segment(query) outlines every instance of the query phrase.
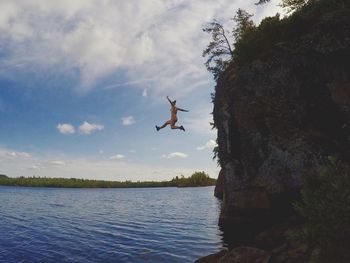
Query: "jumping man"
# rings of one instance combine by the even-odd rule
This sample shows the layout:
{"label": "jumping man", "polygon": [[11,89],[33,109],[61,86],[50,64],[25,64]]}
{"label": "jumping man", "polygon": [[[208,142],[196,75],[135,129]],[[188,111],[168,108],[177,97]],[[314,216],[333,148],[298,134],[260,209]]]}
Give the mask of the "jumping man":
{"label": "jumping man", "polygon": [[172,101],[170,100],[168,96],[167,95],[167,99],[171,105],[171,110],[170,108],[171,113],[171,117],[170,120],[167,121],[161,126],[160,127],[156,125],[155,128],[156,126],[157,131],[158,131],[163,128],[167,126],[168,125],[170,125],[171,129],[180,129],[184,131],[186,131],[185,130],[183,126],[176,126],[175,123],[176,123],[178,119],[177,118],[177,111],[189,112],[186,110],[176,107],[176,100]]}

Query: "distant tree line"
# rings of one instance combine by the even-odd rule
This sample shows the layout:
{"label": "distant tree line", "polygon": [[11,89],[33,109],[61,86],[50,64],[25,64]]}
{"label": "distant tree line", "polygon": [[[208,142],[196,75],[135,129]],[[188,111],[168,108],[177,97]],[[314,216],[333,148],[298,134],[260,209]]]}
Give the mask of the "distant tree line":
{"label": "distant tree line", "polygon": [[170,181],[173,184],[178,187],[189,187],[204,186],[208,186],[215,185],[216,183],[216,179],[210,178],[206,173],[202,171],[203,172],[196,172],[190,176],[191,177],[186,178],[183,176],[180,177],[180,178],[177,176]]}
{"label": "distant tree line", "polygon": [[124,181],[114,181],[94,180],[71,178],[64,178],[32,177],[23,177],[11,178],[0,174],[0,185],[15,186],[40,187],[54,187],[77,188],[136,188],[159,187],[187,187],[206,186],[210,186],[215,185],[216,179],[211,178],[204,172],[196,172],[189,177],[177,176],[169,181],[141,181],[133,182],[128,180]]}

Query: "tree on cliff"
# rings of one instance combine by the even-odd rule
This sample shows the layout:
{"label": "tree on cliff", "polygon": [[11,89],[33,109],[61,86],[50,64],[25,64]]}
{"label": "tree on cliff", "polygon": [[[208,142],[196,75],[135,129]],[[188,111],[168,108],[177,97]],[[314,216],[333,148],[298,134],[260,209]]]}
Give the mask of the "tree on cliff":
{"label": "tree on cliff", "polygon": [[233,54],[232,45],[230,42],[230,37],[227,33],[222,25],[215,20],[209,23],[207,27],[203,29],[203,31],[212,35],[212,41],[208,44],[207,48],[203,52],[203,57],[208,56],[208,58],[205,64],[208,71],[212,72],[216,80],[219,74],[219,73],[225,70],[229,61],[229,60],[233,58]]}
{"label": "tree on cliff", "polygon": [[[310,1],[308,0],[282,0],[281,5],[281,7],[286,8],[290,11],[293,11],[300,8],[308,2]],[[269,2],[271,1],[269,0],[258,0],[260,1],[256,3],[257,5],[262,4]]]}
{"label": "tree on cliff", "polygon": [[245,33],[250,29],[255,27],[253,22],[251,19],[252,15],[242,9],[238,9],[235,16],[232,20],[236,23],[236,27],[231,32],[225,31],[224,26],[215,20],[209,23],[207,27],[202,30],[205,32],[212,35],[212,40],[207,47],[203,52],[203,57],[209,56],[205,64],[208,71],[212,72],[215,80],[218,78],[219,74],[225,70],[231,61],[234,57],[233,47],[236,42],[240,40]]}

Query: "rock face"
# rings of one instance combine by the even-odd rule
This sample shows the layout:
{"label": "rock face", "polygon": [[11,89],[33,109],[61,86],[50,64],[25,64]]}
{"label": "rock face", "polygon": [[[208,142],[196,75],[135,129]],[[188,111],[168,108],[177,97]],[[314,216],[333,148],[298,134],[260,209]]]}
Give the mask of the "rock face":
{"label": "rock face", "polygon": [[303,256],[306,250],[306,246],[302,244],[293,243],[279,247],[273,250],[269,251],[251,247],[239,247],[235,248],[228,252],[223,250],[215,254],[212,254],[202,258],[198,259],[195,263],[256,263],[304,263]]}
{"label": "rock face", "polygon": [[271,253],[267,252],[263,250],[249,247],[238,247],[229,252],[221,251],[219,253],[213,254],[195,261],[195,263],[208,263],[212,262],[223,263],[242,263],[246,262],[251,263],[249,262],[260,263],[268,263],[271,257]]}
{"label": "rock face", "polygon": [[275,42],[269,51],[269,55],[241,64],[233,63],[218,79],[214,101],[214,121],[218,131],[219,162],[222,167],[214,194],[223,200],[219,224],[237,234],[239,230],[244,231],[244,238],[238,240],[230,246],[245,245],[254,245],[255,234],[267,228],[290,220],[293,216],[292,203],[298,198],[298,194],[303,183],[303,176],[311,169],[316,169],[325,163],[329,156],[336,156],[349,164],[350,152],[350,10],[344,7],[327,10],[323,14],[317,13],[312,24],[308,24],[289,42]]}

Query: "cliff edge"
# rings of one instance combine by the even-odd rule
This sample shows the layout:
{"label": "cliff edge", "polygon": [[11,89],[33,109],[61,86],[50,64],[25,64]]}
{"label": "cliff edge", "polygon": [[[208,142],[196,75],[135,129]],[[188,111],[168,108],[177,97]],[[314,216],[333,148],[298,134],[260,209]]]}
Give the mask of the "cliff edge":
{"label": "cliff edge", "polygon": [[229,248],[241,246],[254,246],[270,250],[286,241],[278,239],[291,227],[298,227],[300,221],[293,208],[293,204],[299,197],[305,174],[324,165],[329,156],[334,156],[346,163],[350,162],[350,1],[335,1],[314,1],[289,17],[282,19],[277,17],[264,19],[249,40],[239,46],[241,55],[218,78],[214,100],[214,121],[218,131],[218,155],[221,168],[216,188],[215,195],[223,200],[219,223],[223,228]]}

